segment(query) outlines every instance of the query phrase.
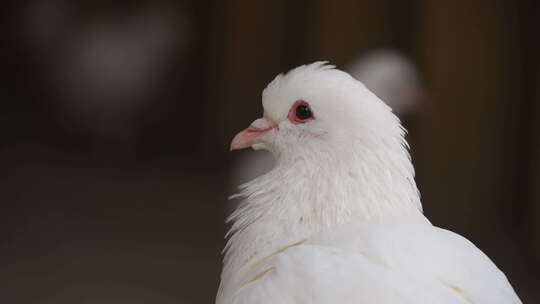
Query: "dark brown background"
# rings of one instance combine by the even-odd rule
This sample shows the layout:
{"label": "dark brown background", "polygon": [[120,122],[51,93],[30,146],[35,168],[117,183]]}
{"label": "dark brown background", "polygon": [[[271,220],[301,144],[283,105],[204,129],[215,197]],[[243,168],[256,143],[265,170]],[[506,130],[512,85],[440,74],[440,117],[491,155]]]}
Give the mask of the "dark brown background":
{"label": "dark brown background", "polygon": [[[422,116],[408,122],[425,212],[434,224],[461,233],[479,246],[504,270],[525,303],[540,303],[540,72],[539,51],[540,9],[537,1],[237,1],[95,1],[36,0],[6,2],[2,9],[3,21],[2,83],[0,111],[0,303],[167,303],[212,303],[218,285],[227,196],[231,190],[230,170],[244,152],[228,153],[228,144],[234,133],[260,115],[260,92],[274,75],[297,65],[323,59],[343,67],[364,51],[380,47],[397,48],[416,60],[430,94],[431,105]],[[122,44],[124,33],[108,39],[114,47],[96,48],[91,50],[111,61],[90,61],[99,78],[118,75],[107,70],[114,62],[121,71],[148,59],[153,70],[136,69],[130,74],[144,77],[126,92],[98,93],[77,65],[70,66],[71,55],[85,49],[86,34],[99,27],[105,35],[117,26],[128,32],[148,16],[167,22]],[[139,107],[112,114],[107,110],[90,115],[83,102],[138,102]],[[166,32],[162,49],[136,53],[152,43],[147,40]],[[95,121],[108,122],[96,132]],[[81,103],[80,110],[73,112],[69,105]],[[133,60],[122,63],[128,52]],[[127,125],[127,131],[113,134]]]}

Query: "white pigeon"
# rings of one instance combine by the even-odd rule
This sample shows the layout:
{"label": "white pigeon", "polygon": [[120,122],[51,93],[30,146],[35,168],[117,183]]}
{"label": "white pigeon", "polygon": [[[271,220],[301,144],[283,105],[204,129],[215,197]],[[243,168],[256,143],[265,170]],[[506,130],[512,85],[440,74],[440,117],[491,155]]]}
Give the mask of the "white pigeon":
{"label": "white pigeon", "polygon": [[382,101],[351,76],[322,61],[295,69],[274,79],[263,92],[264,116],[256,120],[232,140],[231,149],[251,148],[268,150],[277,158],[277,164],[271,171],[242,186],[239,195],[244,200],[228,220],[233,222],[226,247],[221,282],[216,300],[216,304],[294,304],[429,303],[506,304],[521,303],[505,276],[490,259],[466,239],[452,232],[433,226],[424,216],[402,127],[398,119]]}

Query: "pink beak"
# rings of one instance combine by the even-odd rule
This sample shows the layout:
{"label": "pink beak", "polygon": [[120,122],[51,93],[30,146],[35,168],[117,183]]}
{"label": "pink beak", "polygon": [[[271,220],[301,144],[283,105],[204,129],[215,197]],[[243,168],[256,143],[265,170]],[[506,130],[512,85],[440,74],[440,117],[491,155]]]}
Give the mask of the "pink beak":
{"label": "pink beak", "polygon": [[259,143],[261,143],[261,137],[269,131],[276,127],[270,123],[267,119],[263,118],[259,118],[253,122],[250,126],[237,134],[233,139],[231,143],[230,150],[237,150],[247,148]]}

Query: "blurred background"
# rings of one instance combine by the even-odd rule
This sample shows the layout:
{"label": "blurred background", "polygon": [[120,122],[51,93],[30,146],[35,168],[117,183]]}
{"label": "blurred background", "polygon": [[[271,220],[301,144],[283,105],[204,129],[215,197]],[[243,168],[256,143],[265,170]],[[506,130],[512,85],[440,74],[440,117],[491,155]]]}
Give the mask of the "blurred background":
{"label": "blurred background", "polygon": [[365,78],[378,73],[379,69],[370,70],[364,60],[379,52],[403,55],[414,86],[399,86],[392,96],[418,96],[418,106],[399,113],[408,129],[425,212],[435,225],[461,233],[480,247],[506,274],[525,303],[540,303],[540,60],[539,53],[540,7],[538,1],[383,1],[246,1],[107,1],[32,0],[3,2],[2,84],[0,110],[0,302],[5,303],[97,304],[148,303],[212,303],[218,286],[226,216],[231,209],[225,198],[233,191],[238,169],[255,151],[227,152],[231,138],[261,114],[260,93],[267,83],[278,73],[304,63],[323,59],[352,72],[360,65]]}

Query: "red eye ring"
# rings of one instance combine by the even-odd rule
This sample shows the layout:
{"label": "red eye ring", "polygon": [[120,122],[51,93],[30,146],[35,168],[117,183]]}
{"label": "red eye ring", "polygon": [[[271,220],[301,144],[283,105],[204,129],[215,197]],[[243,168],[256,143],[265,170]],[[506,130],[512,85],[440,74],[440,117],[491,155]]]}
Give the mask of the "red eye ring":
{"label": "red eye ring", "polygon": [[314,116],[309,105],[306,101],[302,100],[298,100],[292,105],[290,110],[288,114],[288,118],[292,123],[296,124],[305,123],[309,121],[314,119]]}

